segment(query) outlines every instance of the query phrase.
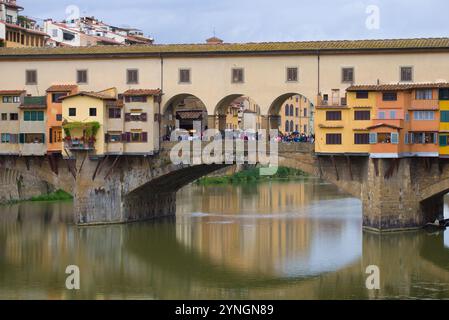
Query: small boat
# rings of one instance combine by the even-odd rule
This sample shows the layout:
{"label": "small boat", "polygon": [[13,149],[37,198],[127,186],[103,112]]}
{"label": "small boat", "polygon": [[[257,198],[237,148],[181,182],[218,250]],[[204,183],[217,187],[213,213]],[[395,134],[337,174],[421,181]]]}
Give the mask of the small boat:
{"label": "small boat", "polygon": [[424,230],[431,232],[444,231],[449,224],[449,221],[442,221],[436,220],[435,222],[431,223],[427,223],[424,228],[426,229]]}

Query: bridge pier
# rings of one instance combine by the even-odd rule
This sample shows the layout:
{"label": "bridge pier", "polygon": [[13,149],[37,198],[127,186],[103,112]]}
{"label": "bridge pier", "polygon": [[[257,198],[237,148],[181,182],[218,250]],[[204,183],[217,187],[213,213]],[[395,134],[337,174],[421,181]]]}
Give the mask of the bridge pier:
{"label": "bridge pier", "polygon": [[416,168],[416,159],[406,158],[402,159],[369,159],[366,181],[362,185],[363,223],[363,228],[379,231],[395,231],[422,228],[427,223],[443,217],[444,210],[443,195],[438,196],[421,202],[420,187],[422,178]]}

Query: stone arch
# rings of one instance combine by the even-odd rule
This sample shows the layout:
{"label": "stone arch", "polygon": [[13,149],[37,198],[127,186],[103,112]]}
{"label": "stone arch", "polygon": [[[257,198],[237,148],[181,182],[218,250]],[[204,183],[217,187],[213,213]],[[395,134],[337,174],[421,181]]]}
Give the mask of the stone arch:
{"label": "stone arch", "polygon": [[[199,131],[200,129],[195,127],[194,121],[201,122],[201,132],[209,127],[207,107],[201,98],[193,94],[187,93],[181,93],[173,96],[165,103],[162,109],[162,123],[161,134],[166,140],[175,129],[184,129],[192,131]],[[187,111],[195,111],[195,114],[191,113],[189,117],[193,119],[179,118],[177,117],[182,113],[188,116]],[[195,120],[194,118],[197,114],[199,118]]]}
{"label": "stone arch", "polygon": [[233,102],[240,98],[247,98],[248,104],[248,109],[242,110],[243,112],[241,116],[244,118],[246,113],[252,113],[256,116],[249,116],[248,120],[251,124],[246,127],[239,127],[236,129],[251,129],[256,130],[262,127],[261,115],[260,110],[260,106],[255,99],[248,95],[242,94],[229,94],[220,100],[217,104],[214,110],[214,118],[215,126],[213,126],[223,132],[226,129],[233,129],[226,126],[227,120],[228,111],[230,107]]}
{"label": "stone arch", "polygon": [[442,180],[441,180],[436,183],[432,184],[428,187],[422,190],[421,193],[421,202],[423,202],[433,198],[440,197],[444,196],[445,194],[449,193],[449,178],[446,179]]}
{"label": "stone arch", "polygon": [[[312,100],[308,97],[298,92],[289,92],[279,96],[273,100],[268,110],[267,119],[267,128],[272,129],[285,129],[286,125],[286,117],[292,117],[292,103],[287,103],[289,99],[295,96],[299,96],[303,100],[300,105],[308,105],[307,110],[307,117],[304,117],[304,114],[299,114],[299,119],[306,118],[313,119],[313,111],[309,110],[314,106]],[[301,131],[299,132],[309,131],[305,133],[313,133],[313,128],[311,122],[306,124],[302,124],[300,129],[298,124],[296,124],[294,126],[291,131]],[[295,108],[293,108],[293,117],[297,118]],[[298,125],[298,130],[296,130],[296,125]],[[300,112],[303,110],[305,109],[301,109]]]}

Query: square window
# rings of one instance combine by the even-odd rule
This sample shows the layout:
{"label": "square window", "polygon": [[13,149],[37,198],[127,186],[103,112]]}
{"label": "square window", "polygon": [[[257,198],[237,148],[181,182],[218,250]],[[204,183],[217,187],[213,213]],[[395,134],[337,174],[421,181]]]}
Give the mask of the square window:
{"label": "square window", "polygon": [[369,92],[367,91],[359,91],[357,92],[356,93],[356,99],[368,99],[369,97]]}
{"label": "square window", "polygon": [[191,82],[190,75],[190,70],[188,69],[180,69],[179,72],[179,82],[182,83],[189,83]]}
{"label": "square window", "polygon": [[26,70],[26,85],[36,85],[37,83],[37,71],[35,70]]}
{"label": "square window", "polygon": [[243,83],[244,81],[244,69],[242,68],[235,68],[233,69],[232,70],[232,83]]}
{"label": "square window", "polygon": [[97,109],[95,108],[89,108],[89,116],[92,117],[96,117],[97,115]]}
{"label": "square window", "polygon": [[395,92],[384,92],[383,95],[383,101],[397,101],[397,93]]}
{"label": "square window", "polygon": [[13,121],[17,121],[18,119],[18,113],[10,113],[10,120]]}
{"label": "square window", "polygon": [[400,70],[400,78],[402,82],[412,82],[413,80],[413,67],[401,67]]}
{"label": "square window", "polygon": [[350,83],[354,82],[354,68],[342,68],[342,82],[347,83],[349,82]]}
{"label": "square window", "polygon": [[87,84],[88,82],[88,74],[87,70],[77,70],[77,83],[80,84]]}
{"label": "square window", "polygon": [[139,80],[138,77],[139,77],[137,69],[128,69],[127,72],[127,84],[138,84]]}
{"label": "square window", "polygon": [[69,108],[69,116],[73,117],[76,116],[76,108]]}
{"label": "square window", "polygon": [[288,68],[287,69],[287,82],[297,82],[298,80],[298,68],[296,67],[290,67]]}
{"label": "square window", "polygon": [[57,114],[56,117],[56,121],[62,121],[62,114]]}
{"label": "square window", "polygon": [[7,119],[7,113],[2,113],[1,115],[1,119],[2,121],[6,121]]}

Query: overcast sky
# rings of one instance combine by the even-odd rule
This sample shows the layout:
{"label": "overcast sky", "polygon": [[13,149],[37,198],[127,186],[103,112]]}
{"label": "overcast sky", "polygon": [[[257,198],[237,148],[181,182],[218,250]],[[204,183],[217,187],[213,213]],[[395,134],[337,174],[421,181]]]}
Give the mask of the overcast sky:
{"label": "overcast sky", "polygon": [[[17,0],[18,4],[25,7],[24,14],[38,19],[52,18],[61,20],[68,16],[65,9],[71,5],[78,6],[81,15],[93,15],[107,23],[119,26],[130,26],[142,29],[146,35],[154,36],[156,43],[198,43],[213,35],[214,28],[217,36],[228,42],[292,41],[309,40],[432,37],[449,36],[449,1],[445,0],[292,0],[38,0]],[[379,29],[376,26],[376,10],[371,10],[373,4],[379,9]],[[370,27],[366,27],[367,18]],[[368,7],[371,11],[367,14]]]}

